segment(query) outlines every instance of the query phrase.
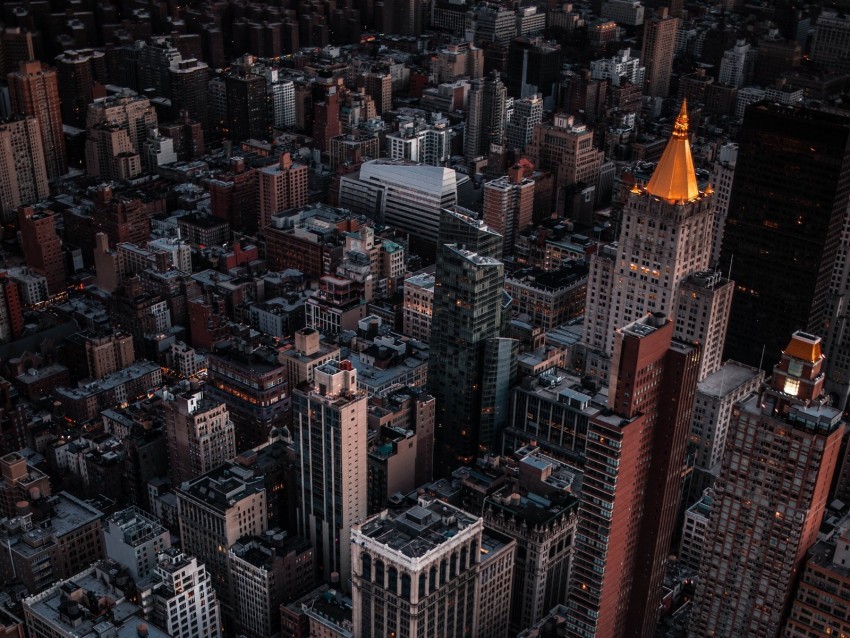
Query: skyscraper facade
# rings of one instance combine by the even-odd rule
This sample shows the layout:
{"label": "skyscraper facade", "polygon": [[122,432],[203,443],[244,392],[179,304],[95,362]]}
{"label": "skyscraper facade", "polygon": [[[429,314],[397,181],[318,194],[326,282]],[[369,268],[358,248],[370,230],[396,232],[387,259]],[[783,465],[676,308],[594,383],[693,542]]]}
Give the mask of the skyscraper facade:
{"label": "skyscraper facade", "polygon": [[741,135],[721,256],[721,269],[730,269],[736,284],[724,357],[769,369],[786,343],[787,336],[799,328],[821,335],[826,329],[828,293],[850,191],[850,118],[805,107],[788,107],[763,102],[747,108]]}
{"label": "skyscraper facade", "polygon": [[39,122],[35,116],[14,116],[7,119],[0,119],[0,213],[5,221],[14,221],[19,206],[36,202],[49,196],[48,176]]}
{"label": "skyscraper facade", "polygon": [[483,221],[492,229],[502,235],[504,240],[502,253],[512,254],[516,238],[520,232],[532,223],[535,183],[531,178],[524,177],[522,167],[517,164],[510,168],[507,175],[486,183],[484,189]]}
{"label": "skyscraper facade", "polygon": [[260,208],[259,213],[259,227],[264,228],[270,225],[272,215],[278,212],[300,207],[307,204],[308,186],[308,166],[294,161],[289,153],[283,153],[278,164],[263,168],[258,171]]}
{"label": "skyscraper facade", "polygon": [[[589,350],[586,366],[589,373],[600,378],[607,377],[607,360],[613,355],[615,330],[650,312],[660,312],[675,318],[681,304],[683,319],[688,319],[691,311],[686,307],[699,299],[679,303],[680,287],[689,275],[708,270],[712,250],[713,198],[711,189],[699,190],[690,149],[686,104],[683,105],[668,144],[645,189],[635,186],[629,194],[624,212],[617,246],[592,257],[586,306],[584,340]],[[717,349],[723,342],[722,335],[716,334],[718,321],[724,321],[726,315],[719,313],[714,322],[703,322],[700,315],[700,326],[677,325],[677,336],[704,343],[710,339]],[[723,301],[706,293],[705,305],[710,306]],[[715,352],[711,356],[712,366],[720,363]],[[695,312],[701,304],[694,305]]]}
{"label": "skyscraper facade", "polygon": [[56,222],[56,215],[51,211],[36,210],[30,207],[23,207],[18,210],[18,226],[20,233],[20,239],[27,265],[47,279],[48,292],[53,296],[66,288],[66,277],[64,260],[62,250],[62,243],[57,233]]}
{"label": "skyscraper facade", "polygon": [[841,411],[829,406],[824,391],[824,358],[819,337],[796,331],[785,349],[770,382],[735,405],[720,473],[714,487],[714,495],[688,637],[745,636],[777,637],[807,552],[816,543],[824,513],[845,427]]}
{"label": "skyscraper facade", "polygon": [[464,135],[464,154],[468,162],[490,153],[490,144],[501,144],[504,139],[505,128],[507,120],[506,115],[507,88],[500,78],[498,73],[495,72],[483,79],[474,81],[468,97],[467,117]]}
{"label": "skyscraper facade", "polygon": [[445,472],[458,462],[471,463],[481,450],[481,424],[485,342],[500,337],[502,292],[504,277],[504,265],[500,260],[502,253],[502,237],[466,211],[444,209],[441,218],[437,261],[431,337],[431,357],[442,364],[429,375],[429,391],[435,397],[437,406],[436,451],[435,460],[439,471]]}
{"label": "skyscraper facade", "polygon": [[202,389],[175,389],[163,391],[163,410],[166,432],[169,444],[169,462],[172,484],[178,485],[218,467],[236,455],[236,441],[234,424],[229,417],[227,406],[223,403],[206,396]]}
{"label": "skyscraper facade", "polygon": [[607,410],[591,418],[588,424],[585,473],[582,486],[575,554],[569,600],[572,615],[568,618],[566,635],[577,638],[587,636],[624,636],[648,638],[654,635],[670,543],[677,515],[682,484],[681,474],[699,365],[699,348],[673,339],[673,322],[657,311],[617,330]]}
{"label": "skyscraper facade", "polygon": [[13,113],[37,117],[39,124],[49,180],[53,180],[67,172],[67,162],[57,75],[56,70],[37,61],[20,62],[19,68],[7,76]]}
{"label": "skyscraper facade", "polygon": [[242,141],[250,139],[267,139],[270,130],[265,77],[250,72],[249,65],[253,62],[249,55],[243,63],[235,66],[231,72],[225,77],[227,114],[227,137],[233,140]]}
{"label": "skyscraper facade", "polygon": [[298,526],[300,535],[310,540],[315,548],[315,559],[320,573],[327,581],[336,573],[344,589],[348,589],[351,572],[351,546],[349,541],[352,525],[367,515],[367,395],[357,388],[357,372],[348,360],[328,362],[316,368],[313,383],[304,385],[293,392],[293,433],[296,455],[297,489],[299,493]]}
{"label": "skyscraper facade", "polygon": [[643,43],[640,58],[642,64],[645,68],[645,95],[664,98],[668,96],[677,34],[679,28],[680,18],[669,16],[667,7],[660,7],[652,19],[645,21],[644,26]]}

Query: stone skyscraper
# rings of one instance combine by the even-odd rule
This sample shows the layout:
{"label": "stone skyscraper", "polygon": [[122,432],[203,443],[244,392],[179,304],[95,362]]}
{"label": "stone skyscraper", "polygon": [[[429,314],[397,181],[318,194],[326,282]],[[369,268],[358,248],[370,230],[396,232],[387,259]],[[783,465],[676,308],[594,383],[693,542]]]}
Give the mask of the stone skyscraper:
{"label": "stone skyscraper", "polygon": [[768,385],[735,404],[720,474],[714,486],[714,495],[689,630],[689,638],[724,636],[756,636],[774,638],[780,635],[783,617],[807,551],[816,543],[823,518],[845,428],[840,410],[830,407],[823,391],[824,379],[820,337],[797,331],[787,345]]}
{"label": "stone skyscraper", "polygon": [[[608,362],[613,354],[615,330],[651,312],[660,312],[672,318],[676,317],[683,285],[691,275],[708,271],[712,252],[713,222],[713,197],[711,189],[699,190],[690,149],[687,106],[683,103],[670,140],[646,188],[635,186],[630,193],[623,215],[618,243],[592,257],[585,314],[584,341],[588,349],[586,369],[593,376],[608,378]],[[676,337],[712,346],[701,355],[717,369],[728,312],[714,312],[710,306],[717,304],[728,306],[728,283],[705,275],[702,285],[692,280],[689,292],[699,292],[699,298],[692,296],[685,304],[705,311],[715,319],[711,325],[705,322],[676,321]],[[723,294],[714,294],[717,286],[723,287]],[[703,376],[714,370],[705,368]]]}
{"label": "stone skyscraper", "polygon": [[336,572],[344,589],[350,589],[351,563],[350,533],[352,525],[367,516],[367,395],[357,388],[357,374],[349,360],[327,362],[315,369],[313,384],[305,384],[293,391],[293,423],[292,428],[296,457],[299,534],[311,541],[315,549],[315,559],[322,577],[327,580]]}

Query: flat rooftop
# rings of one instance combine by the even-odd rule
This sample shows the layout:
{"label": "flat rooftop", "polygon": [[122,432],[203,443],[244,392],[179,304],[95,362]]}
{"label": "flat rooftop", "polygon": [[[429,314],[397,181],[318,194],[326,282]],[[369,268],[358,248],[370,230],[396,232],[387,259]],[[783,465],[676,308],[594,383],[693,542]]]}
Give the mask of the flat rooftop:
{"label": "flat rooftop", "polygon": [[761,374],[760,370],[735,361],[730,360],[723,364],[718,370],[704,378],[697,386],[698,392],[705,395],[719,398],[731,393]]}
{"label": "flat rooftop", "polygon": [[441,501],[435,501],[426,506],[416,505],[398,515],[380,515],[364,522],[358,529],[362,534],[395,551],[412,558],[423,557],[447,542],[461,531],[473,525],[480,523],[481,519]]}

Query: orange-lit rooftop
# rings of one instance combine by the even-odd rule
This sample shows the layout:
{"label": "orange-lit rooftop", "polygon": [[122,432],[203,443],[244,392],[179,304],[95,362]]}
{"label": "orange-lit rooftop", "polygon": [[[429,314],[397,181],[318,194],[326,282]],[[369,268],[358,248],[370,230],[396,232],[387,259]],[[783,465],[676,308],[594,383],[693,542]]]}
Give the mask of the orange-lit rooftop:
{"label": "orange-lit rooftop", "polygon": [[794,333],[789,344],[784,351],[785,355],[808,362],[813,363],[822,358],[821,341],[819,337],[803,332],[798,331]]}
{"label": "orange-lit rooftop", "polygon": [[699,195],[699,190],[689,143],[689,127],[687,111],[687,104],[685,100],[675,121],[673,132],[670,140],[653,174],[646,187],[646,192],[672,203],[695,200]]}

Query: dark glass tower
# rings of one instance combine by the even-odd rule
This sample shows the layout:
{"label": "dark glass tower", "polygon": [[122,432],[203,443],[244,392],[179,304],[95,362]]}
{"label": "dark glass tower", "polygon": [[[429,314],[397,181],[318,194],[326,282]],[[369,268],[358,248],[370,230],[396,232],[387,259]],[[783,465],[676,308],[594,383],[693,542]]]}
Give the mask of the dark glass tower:
{"label": "dark glass tower", "polygon": [[787,344],[787,335],[801,328],[817,334],[825,334],[827,293],[850,191],[850,118],[812,109],[758,103],[747,108],[739,142],[739,150],[721,255],[721,266],[725,273],[731,265],[731,278],[738,283],[733,302],[724,357],[770,370],[777,361],[777,356]]}
{"label": "dark glass tower", "polygon": [[[471,463],[482,448],[488,448],[494,443],[498,409],[498,396],[503,394],[496,386],[504,385],[504,377],[511,374],[510,358],[516,349],[504,344],[487,346],[488,341],[500,338],[504,266],[501,261],[502,237],[461,209],[453,210],[443,209],[441,217],[436,272],[431,348],[433,365],[429,372],[429,390],[436,400],[436,471],[443,474],[462,463]],[[488,391],[484,393],[485,378],[488,383]]]}

